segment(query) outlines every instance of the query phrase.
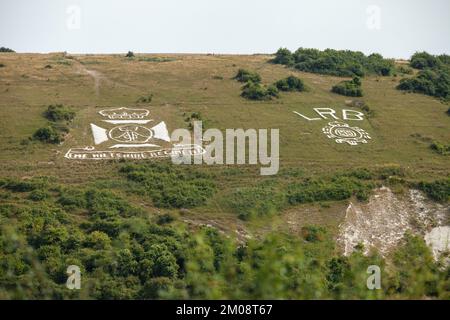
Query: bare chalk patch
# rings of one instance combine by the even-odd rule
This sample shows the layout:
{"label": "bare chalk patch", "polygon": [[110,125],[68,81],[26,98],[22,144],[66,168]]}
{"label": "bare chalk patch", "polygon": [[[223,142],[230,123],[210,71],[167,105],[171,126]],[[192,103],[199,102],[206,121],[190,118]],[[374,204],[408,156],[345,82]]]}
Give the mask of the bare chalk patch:
{"label": "bare chalk patch", "polygon": [[419,190],[410,190],[408,194],[400,196],[395,194],[387,187],[383,187],[376,190],[374,195],[370,197],[369,202],[364,204],[358,203],[350,203],[346,211],[346,216],[343,223],[340,226],[340,230],[338,238],[338,243],[341,247],[345,255],[350,255],[358,244],[364,244],[364,253],[368,254],[371,248],[375,248],[384,256],[398,245],[407,231],[424,236],[429,231],[435,227],[443,224],[450,213],[449,207],[428,201]]}

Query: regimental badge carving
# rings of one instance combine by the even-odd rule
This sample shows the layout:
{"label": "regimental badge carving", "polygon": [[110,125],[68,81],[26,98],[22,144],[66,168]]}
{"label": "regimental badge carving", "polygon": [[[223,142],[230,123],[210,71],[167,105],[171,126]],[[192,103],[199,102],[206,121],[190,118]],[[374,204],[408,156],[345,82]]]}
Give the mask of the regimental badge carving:
{"label": "regimental badge carving", "polygon": [[350,145],[357,145],[360,143],[366,144],[371,138],[369,134],[361,128],[357,127],[350,127],[350,125],[339,121],[331,122],[326,126],[322,129],[323,133],[327,135],[328,138],[335,139],[335,142],[340,144],[343,143],[347,143]]}
{"label": "regimental badge carving", "polygon": [[101,145],[102,150],[97,150],[96,147],[90,146],[71,149],[66,153],[65,157],[69,159],[95,159],[93,160],[126,158],[133,159],[145,159],[163,157],[169,157],[175,155],[187,155],[204,153],[204,149],[199,146],[193,145],[173,145],[165,122],[161,121],[155,125],[147,125],[155,120],[149,118],[150,112],[146,109],[139,109],[122,107],[102,110],[98,113],[104,117],[101,124],[90,124],[94,145]]}

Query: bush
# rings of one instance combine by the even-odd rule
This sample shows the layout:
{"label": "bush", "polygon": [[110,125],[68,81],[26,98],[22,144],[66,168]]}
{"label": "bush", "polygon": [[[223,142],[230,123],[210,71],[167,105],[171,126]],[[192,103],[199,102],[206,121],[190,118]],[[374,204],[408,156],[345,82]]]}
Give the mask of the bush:
{"label": "bush", "polygon": [[332,92],[346,96],[361,97],[363,94],[361,86],[361,82],[359,77],[354,77],[353,80],[347,81],[343,81],[336,85],[332,87]]}
{"label": "bush", "polygon": [[305,91],[305,86],[302,80],[294,76],[290,76],[288,77],[280,80],[275,83],[275,86],[281,91],[297,91],[302,92],[300,91]]}
{"label": "bush", "polygon": [[253,83],[260,83],[261,81],[261,76],[255,72],[252,72],[245,69],[239,69],[235,77],[233,78],[240,82],[247,82],[251,81]]}
{"label": "bush", "polygon": [[323,51],[315,49],[310,49],[300,48],[292,54],[289,50],[281,48],[277,51],[275,59],[271,62],[292,66],[301,71],[340,76],[358,76],[362,77],[366,74],[374,74],[384,76],[390,75],[394,69],[394,64],[392,60],[384,59],[380,54],[372,54],[366,57],[363,53],[347,50],[339,50],[327,49]]}
{"label": "bush", "polygon": [[209,175],[200,172],[195,170],[181,167],[166,163],[155,163],[146,165],[126,165],[119,170],[125,174],[128,179],[135,182],[139,186],[151,197],[155,206],[167,208],[190,208],[202,205],[214,194],[216,189],[215,184]]}
{"label": "bush", "polygon": [[71,121],[73,120],[75,116],[75,112],[69,108],[64,106],[61,104],[57,104],[55,105],[49,105],[47,109],[44,114],[45,117],[49,120],[54,122],[61,121]]}
{"label": "bush", "polygon": [[257,186],[244,188],[239,188],[230,195],[229,204],[232,210],[237,213],[240,219],[247,220],[259,216],[266,216],[275,214],[286,205],[286,198],[283,193],[271,186],[261,185]]}
{"label": "bush", "polygon": [[450,98],[450,74],[442,70],[436,70],[427,69],[419,72],[416,77],[411,78],[407,78],[401,79],[397,89],[411,92],[420,93],[432,96],[439,97],[446,99]]}
{"label": "bush", "polygon": [[129,58],[133,58],[135,56],[133,52],[132,51],[128,51],[128,52],[125,57]]}
{"label": "bush", "polygon": [[53,126],[50,126],[46,127],[40,128],[33,134],[33,138],[42,142],[50,143],[55,144],[60,143],[64,140],[63,139],[59,132],[52,127]]}
{"label": "bush", "polygon": [[9,48],[4,47],[0,47],[0,53],[14,53],[15,51]]}
{"label": "bush", "polygon": [[448,145],[443,144],[435,141],[429,147],[437,153],[441,155],[450,155],[450,144]]}
{"label": "bush", "polygon": [[449,200],[450,196],[450,179],[445,179],[447,180],[439,180],[432,182],[421,182],[418,184],[418,188],[426,193],[431,199],[444,202]]}
{"label": "bush", "polygon": [[325,239],[326,229],[322,227],[318,226],[306,226],[301,228],[301,234],[303,239],[309,242],[320,242],[324,240]]}
{"label": "bush", "polygon": [[280,64],[288,66],[292,66],[295,62],[295,60],[290,50],[289,50],[285,48],[281,48],[275,53],[276,57],[271,61],[276,64]]}
{"label": "bush", "polygon": [[269,100],[275,97],[278,97],[278,89],[274,86],[270,86],[266,87],[262,85],[259,83],[255,83],[251,81],[249,81],[243,86],[241,96],[247,99],[252,100]]}
{"label": "bush", "polygon": [[143,96],[139,97],[137,101],[137,103],[151,103],[151,102],[153,98],[153,94],[151,92],[150,94]]}
{"label": "bush", "polygon": [[438,58],[426,52],[417,52],[411,57],[410,61],[410,65],[414,68],[423,70],[429,68],[433,68],[437,67],[440,62]]}
{"label": "bush", "polygon": [[329,180],[306,180],[300,183],[292,184],[288,189],[287,198],[289,203],[293,205],[302,203],[306,203],[320,201],[336,201],[348,199],[353,195],[360,195],[363,201],[368,195],[373,186],[369,183],[364,183],[348,177],[341,177],[337,176]]}

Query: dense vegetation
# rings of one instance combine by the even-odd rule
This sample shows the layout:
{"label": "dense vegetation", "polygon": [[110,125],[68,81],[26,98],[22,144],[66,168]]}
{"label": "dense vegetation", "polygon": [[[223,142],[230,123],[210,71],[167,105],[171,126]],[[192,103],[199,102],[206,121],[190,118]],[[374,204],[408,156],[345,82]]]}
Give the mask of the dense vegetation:
{"label": "dense vegetation", "polygon": [[394,71],[394,64],[392,60],[385,59],[379,54],[372,54],[367,56],[362,53],[348,50],[339,50],[327,49],[323,51],[316,49],[312,49],[300,48],[293,53],[285,48],[280,48],[277,52],[272,62],[278,64],[282,64],[302,71],[340,76],[357,76],[362,77],[367,74],[372,74],[384,76],[390,76]]}
{"label": "dense vegetation", "polygon": [[410,63],[411,67],[421,70],[416,76],[402,79],[396,89],[412,92],[420,93],[445,99],[450,99],[450,56],[446,55],[435,56],[424,52],[417,52],[411,58]]}
{"label": "dense vegetation", "polygon": [[239,69],[235,77],[234,77],[237,81],[245,83],[242,88],[241,96],[247,99],[252,100],[269,100],[278,97],[278,89],[273,85],[266,86],[261,84],[261,77],[259,74],[243,69]]}
{"label": "dense vegetation", "polygon": [[301,92],[306,90],[306,87],[303,81],[297,77],[293,76],[289,76],[289,77],[279,80],[275,83],[275,85],[279,91],[297,91]]}
{"label": "dense vegetation", "polygon": [[60,104],[54,105],[49,105],[43,115],[50,121],[48,125],[44,127],[37,129],[34,133],[32,138],[39,141],[47,143],[56,144],[61,143],[64,139],[64,135],[69,132],[69,128],[66,124],[72,121],[75,117],[75,113],[72,109]]}
{"label": "dense vegetation", "polygon": [[4,47],[0,47],[0,53],[14,53],[15,51],[9,48]]}
{"label": "dense vegetation", "polygon": [[[434,261],[428,248],[420,238],[406,234],[403,245],[391,255],[392,262],[389,268],[383,268],[382,290],[366,290],[367,267],[374,264],[384,267],[385,261],[374,252],[368,256],[362,255],[362,245],[349,257],[336,255],[334,240],[326,228],[312,225],[304,226],[298,236],[283,234],[268,234],[259,239],[248,240],[244,246],[219,233],[216,229],[207,227],[189,231],[172,216],[162,212],[149,211],[129,204],[122,192],[104,191],[94,185],[82,187],[62,186],[47,178],[35,178],[27,180],[0,180],[0,298],[34,299],[39,298],[151,299],[160,298],[205,298],[266,299],[275,298],[298,299],[335,298],[421,298],[426,297],[448,299],[449,269],[443,269]],[[161,172],[145,166],[124,165],[122,172],[139,177],[151,185],[150,178],[163,179],[174,172],[162,168]],[[66,269],[70,264],[81,267],[82,277],[81,290],[66,290],[65,283],[67,278]],[[354,178],[367,179],[375,174],[365,169],[350,174]],[[248,197],[262,200],[274,190],[269,187],[254,196],[247,192]],[[194,174],[187,168],[181,168],[177,176]],[[278,200],[272,197],[273,208],[278,207]],[[380,175],[393,173],[385,171],[376,173]]]}
{"label": "dense vegetation", "polygon": [[363,96],[363,92],[361,86],[361,81],[359,77],[355,77],[351,80],[346,81],[342,81],[336,85],[332,87],[332,92],[346,96],[359,97]]}

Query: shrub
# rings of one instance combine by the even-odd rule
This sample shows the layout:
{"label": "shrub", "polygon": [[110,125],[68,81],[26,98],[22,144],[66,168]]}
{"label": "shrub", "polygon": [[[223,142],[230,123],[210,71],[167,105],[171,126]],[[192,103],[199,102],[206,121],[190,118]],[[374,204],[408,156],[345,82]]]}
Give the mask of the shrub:
{"label": "shrub", "polygon": [[340,76],[364,76],[364,74],[375,74],[385,76],[390,75],[394,69],[394,64],[392,60],[384,59],[380,54],[373,54],[365,57],[364,53],[347,50],[339,50],[327,49],[323,51],[312,49],[300,48],[292,54],[289,50],[281,48],[277,51],[275,59],[271,62],[292,66],[301,71]]}
{"label": "shrub", "polygon": [[133,58],[135,56],[133,52],[132,51],[128,51],[128,52],[125,57],[129,58]]}
{"label": "shrub", "polygon": [[449,200],[450,194],[450,179],[447,179],[443,180],[439,180],[432,182],[421,182],[418,184],[418,188],[426,193],[431,199],[444,202]]}
{"label": "shrub", "polygon": [[260,83],[261,81],[261,76],[255,72],[252,72],[245,69],[239,69],[235,77],[233,78],[240,82],[248,82],[250,81],[254,83]]}
{"label": "shrub", "polygon": [[5,64],[1,63],[0,64],[0,68],[6,67],[5,66]]}
{"label": "shrub", "polygon": [[4,47],[0,47],[0,53],[14,53],[15,51],[9,48]]}
{"label": "shrub", "polygon": [[427,70],[420,71],[418,75],[412,78],[407,78],[401,79],[397,89],[411,92],[420,93],[432,96],[439,97],[446,99],[450,98],[450,73],[440,70],[436,70],[426,69]]}
{"label": "shrub", "polygon": [[274,86],[270,86],[266,87],[262,85],[259,83],[255,83],[251,81],[249,81],[243,86],[241,96],[247,99],[252,100],[269,100],[275,97],[278,97],[278,89]]}
{"label": "shrub", "polygon": [[153,94],[151,92],[150,94],[142,96],[138,98],[137,103],[151,103],[151,102],[153,98]]}
{"label": "shrub", "polygon": [[40,128],[33,134],[33,138],[42,142],[50,143],[55,144],[59,143],[63,141],[63,139],[59,132],[52,127],[53,126],[49,126],[47,127]]}
{"label": "shrub", "polygon": [[430,148],[440,155],[450,155],[450,144],[446,145],[435,141],[430,146]]}
{"label": "shrub", "polygon": [[275,53],[276,57],[271,61],[276,64],[280,64],[284,65],[289,66],[293,65],[295,62],[295,60],[293,56],[291,51],[285,48],[281,48]]}
{"label": "shrub", "polygon": [[337,176],[329,180],[306,180],[300,183],[292,184],[288,189],[287,197],[288,201],[291,205],[302,203],[306,203],[320,201],[329,201],[331,200],[336,201],[348,199],[353,195],[368,195],[373,186],[369,183],[362,183],[354,179],[347,177],[341,177]]}
{"label": "shrub", "polygon": [[294,76],[290,76],[288,77],[280,80],[275,83],[275,85],[279,90],[284,91],[297,91],[302,92],[300,91],[305,91],[305,86],[302,80]]}
{"label": "shrub", "polygon": [[200,172],[192,169],[177,167],[172,164],[164,163],[155,163],[146,165],[126,165],[119,170],[125,174],[128,179],[135,182],[139,186],[143,188],[144,192],[151,197],[155,206],[167,208],[190,208],[202,205],[213,195],[216,189],[215,184],[209,175]]}
{"label": "shrub", "polygon": [[312,226],[306,226],[301,228],[301,234],[303,239],[309,242],[320,242],[324,240],[325,238],[326,229],[322,227],[318,226],[314,226],[310,225]]}
{"label": "shrub", "polygon": [[431,68],[435,68],[440,62],[438,58],[426,52],[415,52],[417,53],[413,54],[410,60],[410,66],[414,68],[423,70],[424,69]]}
{"label": "shrub", "polygon": [[61,104],[57,104],[55,105],[49,105],[47,109],[44,114],[45,117],[49,120],[54,122],[61,121],[69,121],[73,120],[75,116],[75,112],[69,108],[64,106]]}
{"label": "shrub", "polygon": [[283,192],[279,192],[273,186],[260,185],[255,187],[240,188],[233,192],[230,196],[229,204],[231,208],[241,219],[246,220],[259,216],[264,216],[276,214],[278,211],[286,205],[286,198]]}
{"label": "shrub", "polygon": [[354,77],[353,80],[347,81],[343,81],[332,87],[332,92],[346,96],[361,97],[363,94],[361,87],[361,82],[359,77]]}

